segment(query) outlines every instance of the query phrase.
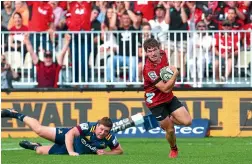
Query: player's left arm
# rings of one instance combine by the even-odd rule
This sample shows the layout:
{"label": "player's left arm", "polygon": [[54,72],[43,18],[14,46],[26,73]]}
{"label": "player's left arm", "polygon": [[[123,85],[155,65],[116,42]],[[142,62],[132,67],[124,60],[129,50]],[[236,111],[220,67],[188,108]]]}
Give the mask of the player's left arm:
{"label": "player's left arm", "polygon": [[123,154],[123,150],[121,146],[120,145],[120,144],[115,136],[112,135],[111,140],[110,138],[109,143],[108,145],[110,149],[110,151],[106,151],[105,149],[104,153],[106,155],[119,155]]}
{"label": "player's left arm", "polygon": [[162,80],[161,80],[157,83],[155,84],[155,88],[156,87],[161,91],[165,93],[167,93],[171,92],[171,91],[173,88],[175,84],[177,76],[179,75],[179,73],[176,67],[170,66],[171,69],[174,73],[172,77],[166,82],[165,82]]}

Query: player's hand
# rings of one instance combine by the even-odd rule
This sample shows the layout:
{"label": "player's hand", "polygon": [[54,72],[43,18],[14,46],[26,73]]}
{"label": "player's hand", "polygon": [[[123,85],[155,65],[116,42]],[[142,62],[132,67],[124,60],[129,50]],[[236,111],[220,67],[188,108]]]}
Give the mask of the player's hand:
{"label": "player's hand", "polygon": [[106,152],[102,149],[98,149],[96,153],[99,155],[104,155],[105,153]]}
{"label": "player's hand", "polygon": [[173,71],[174,75],[178,76],[179,74],[179,72],[176,67],[173,66],[169,66],[169,68]]}
{"label": "player's hand", "polygon": [[72,156],[79,156],[79,153],[73,152],[69,152],[69,155]]}

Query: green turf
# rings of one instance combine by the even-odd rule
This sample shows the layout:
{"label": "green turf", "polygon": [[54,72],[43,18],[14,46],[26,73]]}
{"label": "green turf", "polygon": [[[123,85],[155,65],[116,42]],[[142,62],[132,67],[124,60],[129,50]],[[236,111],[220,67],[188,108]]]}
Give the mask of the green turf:
{"label": "green turf", "polygon": [[[164,163],[171,164],[211,164],[215,163],[220,164],[247,164],[252,163],[252,138],[214,138],[192,139],[177,139],[179,151],[179,158],[175,159],[169,159],[168,157],[169,147],[167,143],[164,139],[121,139],[119,140],[124,150],[124,154],[119,156],[107,156],[87,155],[83,155],[76,157],[71,157],[67,155],[37,155],[34,151],[26,150],[9,150],[12,149],[19,148],[18,143],[21,139],[10,139],[2,139],[2,164],[47,164],[51,163],[64,164],[124,164],[160,164]],[[32,141],[41,142],[48,145],[48,141],[40,139],[29,139]]]}

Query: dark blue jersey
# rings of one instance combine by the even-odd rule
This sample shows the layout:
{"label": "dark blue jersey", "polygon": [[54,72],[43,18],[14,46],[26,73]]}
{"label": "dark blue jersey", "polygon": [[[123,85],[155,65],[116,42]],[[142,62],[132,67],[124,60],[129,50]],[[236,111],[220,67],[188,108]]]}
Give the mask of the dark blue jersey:
{"label": "dark blue jersey", "polygon": [[[89,123],[83,123],[75,127],[80,131],[80,136],[74,138],[74,142],[73,147],[74,147],[74,151],[80,154],[96,154],[96,150],[99,149],[104,149],[108,147],[112,150],[113,149],[117,148],[119,145],[117,138],[113,135],[109,133],[104,139],[98,139],[96,136],[95,131],[96,125],[93,125]],[[51,149],[50,148],[49,154],[68,154],[65,144],[65,134],[71,129],[69,128],[56,128],[56,136],[55,143]]]}

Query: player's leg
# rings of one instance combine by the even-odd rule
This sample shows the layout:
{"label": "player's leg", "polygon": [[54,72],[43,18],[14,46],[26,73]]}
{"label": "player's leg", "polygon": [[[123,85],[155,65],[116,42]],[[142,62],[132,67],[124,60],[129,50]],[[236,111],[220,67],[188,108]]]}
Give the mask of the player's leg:
{"label": "player's leg", "polygon": [[172,116],[170,116],[170,120],[175,124],[178,125],[182,125],[182,123],[180,123],[177,119]]}
{"label": "player's leg", "polygon": [[53,146],[40,146],[36,148],[36,153],[38,154],[45,155],[49,154],[49,152],[52,147]]}
{"label": "player's leg", "polygon": [[51,146],[42,146],[42,145],[38,143],[34,143],[29,141],[21,141],[19,144],[22,148],[36,151],[37,154],[49,154],[49,150],[52,148],[52,144]]}
{"label": "player's leg", "polygon": [[166,131],[166,138],[170,145],[171,149],[170,154],[169,152],[169,157],[172,158],[176,158],[178,155],[178,151],[176,143],[176,137],[175,132],[174,125],[173,121],[169,118],[169,115],[170,113],[168,109],[170,104],[169,103],[166,103],[162,104],[157,107],[155,107],[151,109],[150,110],[154,116],[155,116],[160,125],[162,129]]}
{"label": "player's leg", "polygon": [[179,100],[178,100],[176,96],[174,96],[172,100],[169,104],[168,109],[170,109],[170,115],[172,116],[171,118],[176,124],[178,123],[180,125],[190,126],[192,122],[192,119],[189,113]]}
{"label": "player's leg", "polygon": [[39,122],[39,121],[31,117],[27,116],[25,116],[23,120],[24,123],[32,129],[35,133],[41,137],[53,142],[55,141],[56,132],[56,128],[54,127],[42,126]]}
{"label": "player's leg", "polygon": [[23,122],[32,129],[35,133],[41,137],[51,141],[54,142],[55,140],[56,132],[56,128],[52,127],[42,126],[39,122],[39,121],[31,117],[25,115],[21,113],[18,113],[16,110],[12,109],[1,110],[1,117],[4,117],[15,118]]}
{"label": "player's leg", "polygon": [[179,108],[170,114],[182,125],[189,126],[190,126],[192,122],[192,119],[189,113],[184,106],[183,106]]}
{"label": "player's leg", "polygon": [[173,121],[168,117],[165,118],[165,119],[159,122],[162,129],[166,131],[166,138],[169,143],[171,147],[175,147],[176,145],[176,141],[175,130]]}

